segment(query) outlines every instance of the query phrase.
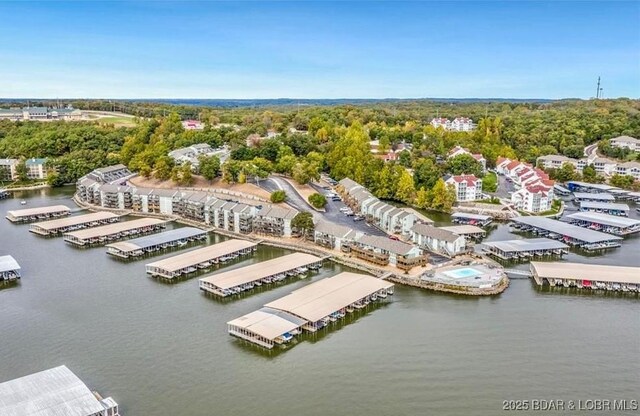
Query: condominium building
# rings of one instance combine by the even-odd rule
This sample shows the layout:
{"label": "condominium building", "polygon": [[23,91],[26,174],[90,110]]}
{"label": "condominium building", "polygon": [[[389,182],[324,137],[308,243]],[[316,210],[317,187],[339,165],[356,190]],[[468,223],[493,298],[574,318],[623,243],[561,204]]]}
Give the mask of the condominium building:
{"label": "condominium building", "polygon": [[612,147],[621,148],[626,148],[636,152],[640,152],[640,140],[629,136],[621,136],[610,139],[609,142]]}
{"label": "condominium building", "polygon": [[482,199],[482,179],[478,178],[474,175],[453,175],[444,182],[448,185],[454,185],[457,201],[460,202],[474,201]]}

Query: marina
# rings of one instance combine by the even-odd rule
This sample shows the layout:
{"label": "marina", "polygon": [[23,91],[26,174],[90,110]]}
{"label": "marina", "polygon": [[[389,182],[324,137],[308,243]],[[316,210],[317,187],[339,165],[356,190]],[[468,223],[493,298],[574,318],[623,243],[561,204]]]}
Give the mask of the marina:
{"label": "marina", "polygon": [[124,241],[107,244],[106,246],[108,254],[124,259],[129,259],[159,252],[165,250],[185,247],[190,243],[206,240],[207,232],[195,227],[182,227],[157,234]]}
{"label": "marina", "polygon": [[462,236],[466,239],[469,240],[479,241],[486,237],[486,231],[481,228],[477,226],[471,225],[456,225],[452,226],[443,226],[439,228],[450,232],[457,235]]}
{"label": "marina", "polygon": [[205,277],[199,280],[199,286],[202,291],[224,297],[240,293],[251,290],[255,287],[283,281],[288,278],[304,276],[311,270],[317,270],[322,267],[323,259],[310,254],[302,253],[295,253],[280,257],[260,263],[253,264],[242,268],[215,274]]}
{"label": "marina", "polygon": [[10,255],[6,255],[4,256],[0,256],[0,282],[9,282],[14,281],[21,278],[20,272],[21,268],[17,261]]}
{"label": "marina", "polygon": [[569,246],[561,242],[547,238],[540,238],[522,239],[499,241],[487,242],[483,243],[485,252],[503,260],[528,260],[535,257],[554,256],[561,256],[568,253]]}
{"label": "marina", "polygon": [[589,192],[594,193],[605,192],[609,192],[618,188],[605,184],[598,184],[579,181],[569,181],[565,184],[567,189],[572,192]]}
{"label": "marina", "polygon": [[640,231],[640,220],[605,214],[592,212],[579,212],[565,216],[565,220],[571,224],[590,229],[616,235],[622,236],[632,234]]}
{"label": "marina", "polygon": [[74,216],[66,218],[42,222],[30,225],[29,231],[44,236],[53,236],[72,231],[93,227],[114,223],[119,221],[121,216],[110,212],[97,212],[89,214]]}
{"label": "marina", "polygon": [[220,243],[197,249],[148,264],[145,266],[147,274],[157,277],[168,279],[172,279],[193,273],[200,269],[207,269],[216,264],[223,263],[232,260],[241,256],[253,253],[257,248],[258,244],[246,240],[232,239]]}
{"label": "marina", "polygon": [[535,282],[539,285],[543,285],[545,282],[551,286],[573,287],[580,289],[600,290],[630,292],[640,292],[640,267],[629,267],[589,264],[557,262],[531,262],[530,269]]}
{"label": "marina", "polygon": [[630,209],[627,204],[615,203],[593,202],[580,202],[580,211],[585,212],[594,212],[620,216],[628,216]]}
{"label": "marina", "polygon": [[273,348],[276,344],[283,344],[289,342],[304,330],[311,332],[315,332],[374,302],[385,299],[393,293],[394,284],[368,275],[344,272],[334,276],[320,280],[294,291],[290,294],[267,304],[260,310],[227,322],[228,332],[232,335],[269,349]]}
{"label": "marina", "polygon": [[140,218],[134,220],[116,223],[93,228],[70,232],[63,234],[64,241],[72,244],[78,246],[100,245],[115,241],[129,237],[160,231],[166,227],[167,221],[154,218]]}
{"label": "marina", "polygon": [[486,226],[491,223],[493,219],[492,216],[469,213],[458,212],[451,214],[451,219],[453,223],[458,224],[463,224],[476,225],[482,227]]}
{"label": "marina", "polygon": [[56,205],[52,206],[47,206],[41,207],[7,211],[6,219],[14,223],[27,223],[46,220],[56,218],[58,218],[70,215],[71,211],[69,207],[62,205]]}
{"label": "marina", "polygon": [[573,192],[575,202],[612,202],[616,199],[612,194],[603,192],[601,193],[577,192]]}

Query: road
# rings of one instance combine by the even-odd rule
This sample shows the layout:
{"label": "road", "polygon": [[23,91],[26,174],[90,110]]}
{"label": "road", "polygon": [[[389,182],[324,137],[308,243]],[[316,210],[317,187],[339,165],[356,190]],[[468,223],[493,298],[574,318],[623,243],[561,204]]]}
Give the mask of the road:
{"label": "road", "polygon": [[597,151],[598,147],[598,143],[597,142],[593,144],[585,147],[584,152],[584,156],[591,160],[597,157],[598,157]]}

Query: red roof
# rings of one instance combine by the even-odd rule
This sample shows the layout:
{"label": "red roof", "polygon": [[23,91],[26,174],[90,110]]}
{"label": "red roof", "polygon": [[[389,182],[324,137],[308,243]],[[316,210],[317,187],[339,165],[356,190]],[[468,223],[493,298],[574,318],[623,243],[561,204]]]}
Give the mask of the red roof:
{"label": "red roof", "polygon": [[478,179],[475,175],[456,175],[452,176],[452,178],[455,182],[459,183],[466,182],[467,186],[475,186]]}
{"label": "red roof", "polygon": [[515,161],[511,161],[506,167],[506,169],[511,170],[521,164],[522,163],[516,160]]}
{"label": "red roof", "polygon": [[472,155],[476,160],[480,160],[484,159],[483,155],[481,154],[472,154]]}

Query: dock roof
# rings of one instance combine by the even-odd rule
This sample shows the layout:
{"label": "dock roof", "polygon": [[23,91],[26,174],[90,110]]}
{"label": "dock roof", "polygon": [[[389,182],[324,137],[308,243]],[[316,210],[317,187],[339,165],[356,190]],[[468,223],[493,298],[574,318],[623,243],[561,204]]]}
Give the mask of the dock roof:
{"label": "dock roof", "polygon": [[614,215],[610,215],[601,213],[589,212],[578,212],[569,215],[565,218],[575,219],[578,220],[587,221],[608,226],[620,227],[622,228],[627,227],[631,227],[640,224],[640,220],[624,217]]}
{"label": "dock roof", "polygon": [[492,216],[469,213],[468,213],[459,212],[451,214],[452,219],[453,218],[465,218],[478,220],[483,221],[490,220],[493,218],[491,217]]}
{"label": "dock roof", "polygon": [[4,272],[9,271],[18,270],[21,268],[17,261],[10,255],[6,255],[4,256],[0,256],[0,272]]}
{"label": "dock roof", "polygon": [[54,230],[60,228],[97,221],[120,217],[121,216],[110,212],[100,212],[91,213],[83,215],[79,215],[65,218],[42,222],[33,225],[33,227],[45,230]]}
{"label": "dock roof", "polygon": [[532,239],[520,239],[499,241],[489,242],[485,242],[484,245],[495,248],[503,252],[520,252],[540,250],[547,250],[568,249],[567,245],[558,241],[546,238],[534,238]]}
{"label": "dock roof", "polygon": [[0,384],[0,408],[4,416],[86,416],[103,412],[105,408],[96,398],[86,385],[72,372],[65,365],[4,382]]}
{"label": "dock roof", "polygon": [[640,267],[630,267],[589,264],[562,262],[530,262],[531,269],[540,277],[545,278],[572,279],[593,280],[616,283],[623,283],[640,284]]}
{"label": "dock roof", "polygon": [[332,277],[323,279],[301,288],[286,296],[269,303],[264,306],[291,313],[311,322],[315,322],[353,303],[382,289],[393,287],[393,283],[371,276],[348,272],[344,272]]}
{"label": "dock roof", "polygon": [[228,322],[227,324],[243,328],[263,337],[272,340],[305,324],[306,321],[286,313],[268,308],[263,308]]}
{"label": "dock roof", "polygon": [[227,289],[262,279],[266,277],[271,276],[321,261],[320,258],[310,254],[302,253],[291,254],[232,270],[210,275],[199,280],[210,283],[222,289]]}
{"label": "dock roof", "polygon": [[168,222],[167,221],[155,218],[140,218],[129,221],[121,222],[112,224],[65,233],[65,235],[71,236],[77,239],[82,240],[109,235],[141,227],[156,225]]}
{"label": "dock roof", "polygon": [[365,234],[358,238],[356,238],[357,243],[387,251],[399,255],[408,255],[416,246],[400,241],[391,239],[387,237],[377,236]]}
{"label": "dock roof", "polygon": [[485,230],[479,227],[472,225],[456,225],[452,226],[439,227],[439,228],[459,235],[474,234],[486,234]]}
{"label": "dock roof", "polygon": [[62,205],[56,205],[52,206],[49,206],[33,208],[24,209],[7,211],[7,214],[11,215],[14,217],[22,217],[60,212],[70,212],[70,208],[66,206]]}
{"label": "dock roof", "polygon": [[132,251],[146,248],[186,238],[202,235],[207,233],[206,231],[193,227],[182,227],[157,234],[141,237],[125,241],[108,244],[105,247],[111,247],[123,251]]}
{"label": "dock roof", "polygon": [[612,195],[608,193],[596,193],[578,192],[574,192],[573,194],[576,199],[584,199],[604,201],[614,201],[615,197]]}
{"label": "dock roof", "polygon": [[154,262],[146,265],[148,267],[153,267],[165,270],[169,272],[174,272],[212,259],[230,254],[240,250],[250,248],[258,244],[246,240],[232,239],[220,243],[197,249]]}
{"label": "dock roof", "polygon": [[545,217],[530,216],[522,217],[517,217],[512,219],[514,222],[542,229],[588,243],[596,243],[608,241],[620,240],[623,238],[592,230],[583,228]]}
{"label": "dock roof", "polygon": [[617,203],[599,202],[593,202],[585,201],[580,203],[580,208],[604,209],[609,210],[629,211],[630,207],[626,204]]}

